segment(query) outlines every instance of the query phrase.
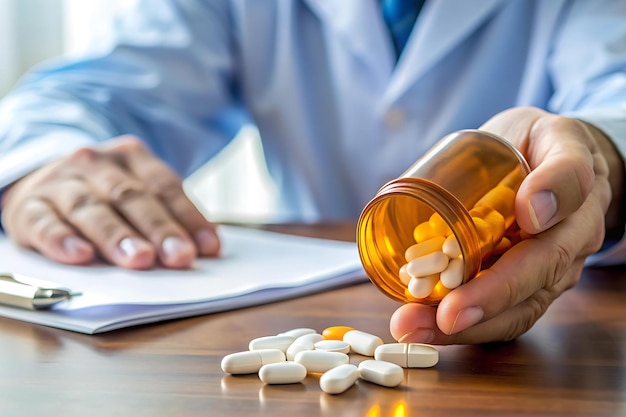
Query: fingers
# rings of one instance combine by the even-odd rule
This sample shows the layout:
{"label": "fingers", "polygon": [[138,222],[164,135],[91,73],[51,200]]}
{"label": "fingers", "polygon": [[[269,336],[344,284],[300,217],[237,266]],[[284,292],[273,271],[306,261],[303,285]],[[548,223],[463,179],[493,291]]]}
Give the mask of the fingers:
{"label": "fingers", "polygon": [[11,234],[15,241],[22,246],[35,249],[47,257],[56,261],[69,264],[85,264],[91,262],[96,254],[92,245],[77,235],[75,230],[62,221],[49,202],[39,198],[30,198],[25,201],[21,209],[21,216],[17,218],[19,222],[3,222],[6,226],[7,232]]}
{"label": "fingers", "polygon": [[183,268],[189,267],[198,254],[215,255],[220,251],[215,226],[206,220],[185,196],[180,179],[136,140],[121,137],[101,149],[82,149],[67,157],[43,167],[19,181],[5,195],[2,216],[6,231],[19,244],[37,250],[46,256],[63,263],[78,264],[91,261],[96,253],[113,264],[132,269],[147,269],[159,262],[166,267]]}
{"label": "fingers", "polygon": [[[439,345],[462,344],[477,344],[498,341],[510,341],[529,330],[543,314],[553,300],[552,296],[546,291],[539,291],[530,298],[514,307],[491,319],[480,323],[461,332],[449,335],[439,330],[435,323],[435,308],[413,303],[404,305],[392,315],[390,327],[392,336],[401,343],[426,343]],[[416,328],[417,323],[420,327]]]}
{"label": "fingers", "polygon": [[480,343],[499,340],[510,340],[527,331],[545,311],[553,300],[578,281],[586,256],[598,249],[602,241],[602,222],[603,204],[595,196],[602,187],[598,186],[579,211],[549,230],[520,242],[508,251],[488,269],[484,270],[474,279],[449,293],[441,302],[437,309],[417,304],[403,305],[391,318],[390,329],[393,336],[406,342],[419,342],[440,344],[461,343]]}
{"label": "fingers", "polygon": [[182,185],[182,181],[164,164],[156,158],[137,140],[129,139],[114,143],[107,149],[114,155],[122,161],[127,169],[134,174],[139,181],[144,184],[152,195],[157,196],[160,201],[183,228],[188,236],[192,237],[201,256],[216,256],[220,250],[220,244],[217,234],[215,225],[207,221],[197,208],[190,201],[185,194]]}
{"label": "fingers", "polygon": [[596,175],[607,175],[608,169],[603,158],[598,157],[599,150],[587,126],[580,121],[551,114],[541,110],[532,108],[522,108],[503,112],[486,123],[481,128],[505,137],[520,149],[525,155],[532,169],[518,190],[516,200],[516,221],[525,232],[534,234],[548,229],[579,209],[591,192]]}
{"label": "fingers", "polygon": [[[152,267],[155,261],[155,250],[134,228],[130,226],[106,200],[102,198],[91,188],[89,183],[79,179],[65,179],[63,183],[63,194],[58,196],[53,200],[56,208],[62,217],[94,245],[105,259],[114,264],[131,269],[146,269]],[[54,197],[48,196],[49,200]]]}
{"label": "fingers", "polygon": [[526,156],[533,170],[523,182],[516,196],[516,219],[526,234],[524,239],[508,251],[489,268],[484,270],[473,280],[449,293],[435,309],[417,304],[401,306],[392,317],[390,327],[393,336],[405,342],[422,342],[439,344],[462,343],[480,343],[499,340],[510,340],[526,332],[544,313],[552,301],[578,281],[586,257],[600,248],[604,235],[604,217],[611,201],[611,188],[607,161],[599,148],[597,139],[585,124],[532,109],[516,109],[502,114],[485,124],[482,128],[510,139]]}
{"label": "fingers", "polygon": [[596,174],[605,175],[609,172],[601,158],[594,158],[595,146],[591,141],[581,141],[590,136],[582,122],[551,115],[539,120],[531,132],[529,139],[528,157],[534,168],[519,188],[516,200],[516,213],[518,223],[522,229],[530,233],[538,233],[554,225],[580,208],[591,192]]}

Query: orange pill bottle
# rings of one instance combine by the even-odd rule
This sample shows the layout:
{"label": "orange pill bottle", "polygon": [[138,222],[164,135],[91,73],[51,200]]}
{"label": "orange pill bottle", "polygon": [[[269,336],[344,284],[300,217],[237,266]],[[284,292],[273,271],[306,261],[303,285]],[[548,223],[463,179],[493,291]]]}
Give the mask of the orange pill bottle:
{"label": "orange pill bottle", "polygon": [[399,276],[400,268],[408,262],[405,255],[409,247],[428,239],[455,238],[463,261],[461,285],[473,279],[483,267],[519,240],[519,230],[514,217],[515,196],[520,184],[531,169],[522,154],[510,143],[497,135],[477,130],[460,130],[447,135],[396,179],[385,184],[364,208],[357,224],[357,244],[362,264],[371,281],[386,295],[400,302],[417,302],[435,306],[451,290],[438,281],[427,297],[415,298]]}

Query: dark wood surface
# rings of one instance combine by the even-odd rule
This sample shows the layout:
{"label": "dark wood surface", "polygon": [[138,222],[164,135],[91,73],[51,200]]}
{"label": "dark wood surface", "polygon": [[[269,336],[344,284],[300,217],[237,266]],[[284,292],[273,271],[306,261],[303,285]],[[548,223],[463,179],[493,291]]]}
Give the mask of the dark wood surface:
{"label": "dark wood surface", "polygon": [[[456,416],[626,416],[626,268],[586,270],[579,285],[562,296],[531,331],[514,342],[479,346],[452,346],[440,348],[440,362],[435,368],[406,370],[404,384],[392,390],[361,381],[344,394],[333,396],[321,392],[317,376],[308,376],[302,384],[266,387],[256,375],[230,376],[220,370],[220,361],[225,354],[247,349],[248,340],[297,327],[311,327],[320,330],[332,325],[347,325],[379,335],[387,342],[392,342],[387,320],[398,305],[368,283],[283,302],[218,314],[142,326],[91,336],[0,318],[0,417],[41,416],[339,416],[343,417]],[[277,228],[288,232],[352,240],[355,232],[351,226],[328,225],[316,227]],[[352,354],[351,362],[357,364],[363,357]]]}

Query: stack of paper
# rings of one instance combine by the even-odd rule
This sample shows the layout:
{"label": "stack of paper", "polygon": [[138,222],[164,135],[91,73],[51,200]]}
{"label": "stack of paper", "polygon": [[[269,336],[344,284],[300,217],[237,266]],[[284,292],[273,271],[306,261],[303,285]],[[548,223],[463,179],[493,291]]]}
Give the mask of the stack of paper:
{"label": "stack of paper", "polygon": [[32,311],[0,305],[0,315],[12,318],[89,334],[108,331],[124,327],[163,320],[223,311],[271,302],[365,281],[365,275],[354,243],[300,237],[231,226],[221,226],[219,230],[223,245],[222,257],[213,259],[199,259],[191,270],[176,270],[158,269],[146,271],[129,271],[103,264],[87,266],[70,266],[58,264],[30,251],[18,248],[4,236],[0,235],[0,272],[17,273],[36,279],[50,281],[82,294],[47,311]]}

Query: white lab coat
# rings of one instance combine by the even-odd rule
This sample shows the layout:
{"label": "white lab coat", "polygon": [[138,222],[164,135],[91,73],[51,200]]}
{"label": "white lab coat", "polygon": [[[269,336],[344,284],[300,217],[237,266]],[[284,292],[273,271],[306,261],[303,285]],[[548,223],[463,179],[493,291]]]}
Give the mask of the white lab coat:
{"label": "white lab coat", "polygon": [[[154,151],[182,175],[187,175],[223,147],[244,121],[241,109],[258,125],[269,167],[280,192],[280,220],[354,219],[380,186],[401,173],[439,138],[455,130],[478,127],[496,113],[514,106],[536,106],[589,121],[607,133],[626,156],[626,5],[625,1],[509,0],[439,0],[426,2],[402,56],[396,64],[391,42],[376,0],[210,0],[180,1],[152,0],[136,2],[121,15],[96,51],[84,60],[57,63],[32,73],[0,107],[0,187],[9,183],[47,160],[120,134],[131,133],[144,138]],[[624,251],[624,241],[613,250]]]}

